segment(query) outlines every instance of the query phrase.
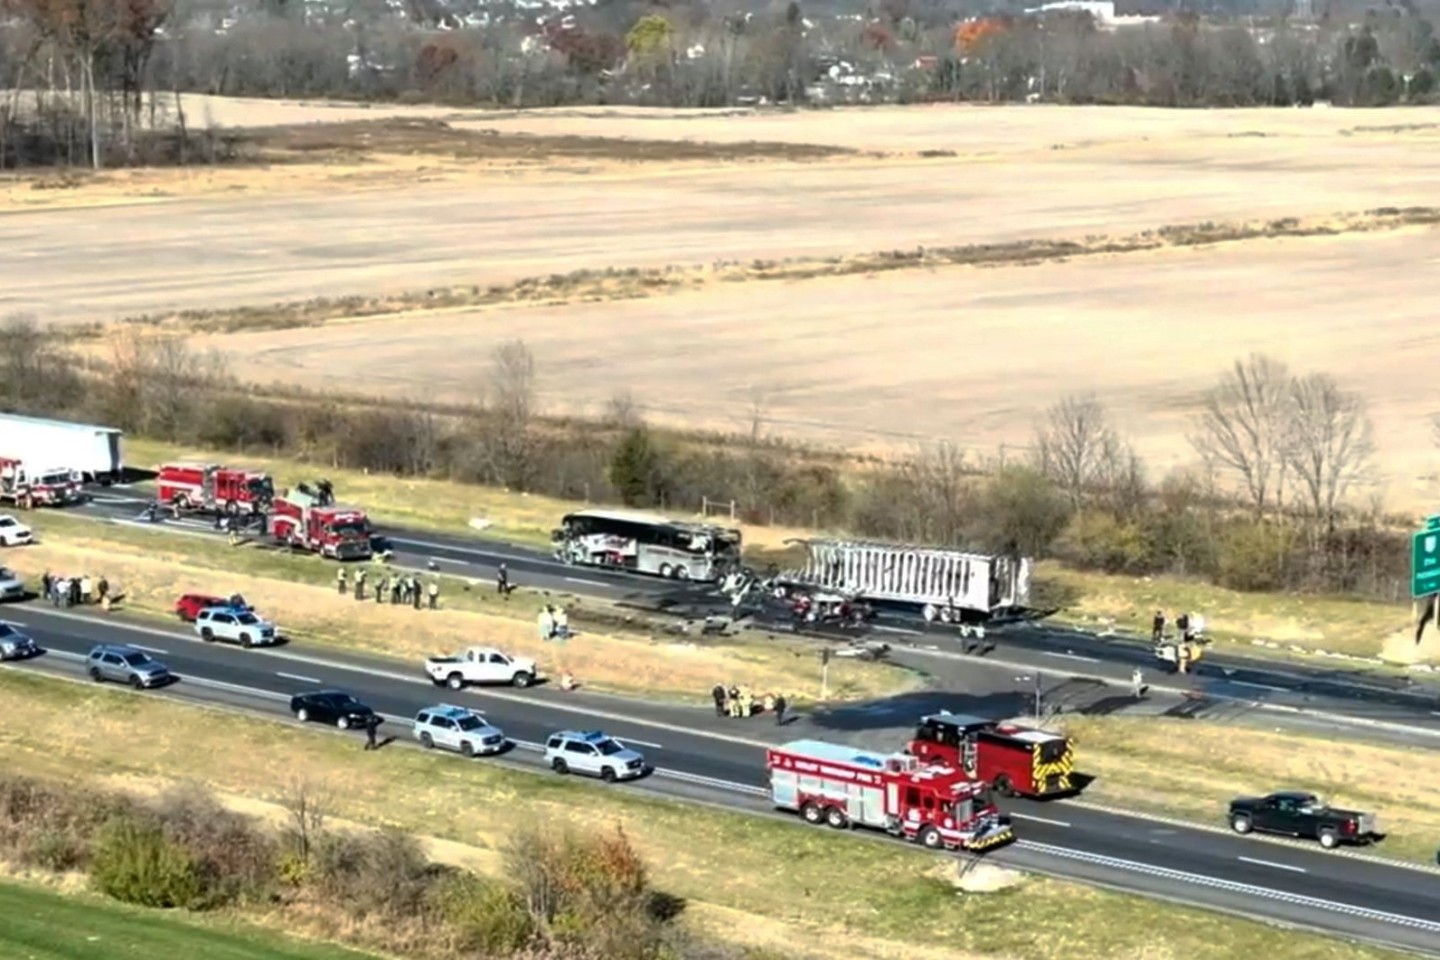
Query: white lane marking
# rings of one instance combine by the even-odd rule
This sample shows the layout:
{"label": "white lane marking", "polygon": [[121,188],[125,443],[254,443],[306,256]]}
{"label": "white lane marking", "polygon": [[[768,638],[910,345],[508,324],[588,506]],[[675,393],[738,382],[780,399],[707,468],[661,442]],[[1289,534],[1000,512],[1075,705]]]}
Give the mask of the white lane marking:
{"label": "white lane marking", "polygon": [[1308,873],[1307,869],[1291,865],[1283,864],[1270,861],[1242,856],[1240,856],[1236,859],[1250,864],[1268,867],[1276,869],[1299,873]]}
{"label": "white lane marking", "polygon": [[164,649],[135,643],[125,644],[150,653],[162,655],[168,655],[168,651]]}
{"label": "white lane marking", "polygon": [[617,586],[617,584],[594,580],[571,577],[562,577],[561,579],[565,582],[605,588]]}
{"label": "white lane marking", "polygon": [[438,557],[426,557],[425,559],[428,563],[445,564],[449,564],[461,566],[469,566],[473,565],[471,561],[458,560]]}
{"label": "white lane marking", "polygon": [[1042,651],[1041,654],[1049,657],[1089,663],[1099,663],[1100,659],[1067,653],[1060,653],[1056,652]]}
{"label": "white lane marking", "polygon": [[1069,828],[1073,825],[1068,822],[1054,819],[1012,812],[1009,814],[1012,818]]}
{"label": "white lane marking", "polygon": [[282,678],[307,683],[318,684],[322,683],[321,679],[283,672],[277,672],[276,676]]}
{"label": "white lane marking", "polygon": [[924,631],[909,628],[905,628],[886,625],[876,625],[871,628],[878,632],[915,636],[925,636]]}
{"label": "white lane marking", "polygon": [[1440,934],[1440,922],[1381,911],[1238,882],[1121,859],[1070,848],[1038,843],[1021,839],[1014,845],[1018,849],[1135,873],[1292,904],[1322,912],[1337,913]]}
{"label": "white lane marking", "polygon": [[662,745],[646,741],[625,737],[616,736],[613,739],[625,745],[637,745],[649,747],[656,749],[665,749]]}
{"label": "white lane marking", "polygon": [[1289,692],[1284,688],[1270,685],[1241,681],[1231,681],[1234,685],[1282,693]]}

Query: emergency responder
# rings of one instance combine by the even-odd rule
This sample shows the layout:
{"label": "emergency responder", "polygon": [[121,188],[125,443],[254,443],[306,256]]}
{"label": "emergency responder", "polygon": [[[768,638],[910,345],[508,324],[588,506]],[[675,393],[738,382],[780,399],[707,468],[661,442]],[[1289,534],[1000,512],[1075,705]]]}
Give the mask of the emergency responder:
{"label": "emergency responder", "polygon": [[508,601],[510,590],[510,586],[508,576],[508,569],[506,563],[502,562],[497,569],[496,578],[496,592]]}
{"label": "emergency responder", "polygon": [[402,602],[404,587],[404,578],[398,575],[393,578],[391,586],[391,601],[392,605],[398,605]]}
{"label": "emergency responder", "polygon": [[412,605],[415,610],[421,609],[421,602],[422,586],[417,576],[410,577],[411,585],[411,589]]}
{"label": "emergency responder", "polygon": [[718,683],[712,688],[711,692],[714,703],[716,716],[721,717],[725,716],[726,700],[727,700],[725,688],[723,684]]}
{"label": "emergency responder", "polygon": [[42,591],[42,598],[47,600],[51,599],[52,595],[54,579],[47,569],[42,575],[41,581]]}
{"label": "emergency responder", "polygon": [[336,584],[338,594],[342,596],[346,594],[347,588],[346,572],[343,566],[337,570]]}
{"label": "emergency responder", "polygon": [[1157,610],[1152,621],[1152,642],[1159,643],[1163,637],[1166,624],[1166,618],[1163,611]]}
{"label": "emergency responder", "polygon": [[1146,686],[1144,682],[1142,671],[1137,667],[1132,672],[1131,680],[1132,692],[1134,699],[1138,700],[1142,699],[1146,691]]}
{"label": "emergency responder", "polygon": [[740,692],[740,700],[741,716],[747,718],[753,715],[754,709],[754,703],[752,691],[747,687],[743,687]]}
{"label": "emergency responder", "polygon": [[1182,642],[1188,643],[1192,639],[1191,622],[1191,616],[1187,613],[1181,613],[1177,619],[1177,626]]}
{"label": "emergency responder", "polygon": [[386,594],[389,588],[389,579],[385,576],[381,576],[377,582],[374,596],[376,605],[379,605],[383,603]]}
{"label": "emergency responder", "polygon": [[103,575],[99,577],[96,587],[97,602],[104,604],[109,598],[110,585],[106,577]]}
{"label": "emergency responder", "polygon": [[354,599],[358,601],[363,600],[365,596],[366,571],[362,569],[356,573],[354,580]]}
{"label": "emergency responder", "polygon": [[774,710],[777,726],[783,726],[785,721],[785,714],[787,707],[787,703],[783,694],[779,694],[775,697],[774,706]]}
{"label": "emergency responder", "polygon": [[561,607],[555,611],[553,620],[554,622],[554,636],[559,640],[565,640],[569,638],[570,634],[568,626],[568,614],[565,608]]}
{"label": "emergency responder", "polygon": [[88,574],[84,574],[80,579],[80,586],[79,590],[81,603],[87,605],[91,603],[92,597],[92,581]]}
{"label": "emergency responder", "polygon": [[537,622],[541,641],[549,641],[553,636],[554,627],[552,609],[547,605],[542,607],[537,617]]}
{"label": "emergency responder", "polygon": [[429,609],[433,610],[437,609],[439,590],[438,581],[432,580],[428,586],[428,603]]}
{"label": "emergency responder", "polygon": [[364,749],[367,751],[378,749],[377,736],[377,729],[382,719],[376,714],[371,713],[367,718],[365,723],[366,741]]}

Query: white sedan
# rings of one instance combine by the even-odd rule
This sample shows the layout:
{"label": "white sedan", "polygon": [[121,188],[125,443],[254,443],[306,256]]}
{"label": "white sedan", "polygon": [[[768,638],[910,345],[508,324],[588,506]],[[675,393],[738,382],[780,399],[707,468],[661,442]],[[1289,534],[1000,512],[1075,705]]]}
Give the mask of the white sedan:
{"label": "white sedan", "polygon": [[17,546],[33,543],[33,530],[10,515],[0,515],[0,546]]}

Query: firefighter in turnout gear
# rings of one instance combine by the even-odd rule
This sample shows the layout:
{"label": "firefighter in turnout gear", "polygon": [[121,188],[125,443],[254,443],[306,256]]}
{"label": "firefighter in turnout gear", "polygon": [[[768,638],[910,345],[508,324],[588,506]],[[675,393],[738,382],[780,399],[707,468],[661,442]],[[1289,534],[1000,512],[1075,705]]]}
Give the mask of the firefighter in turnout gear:
{"label": "firefighter in turnout gear", "polygon": [[347,590],[346,572],[343,566],[337,572],[336,582],[338,594],[342,596],[346,594]]}

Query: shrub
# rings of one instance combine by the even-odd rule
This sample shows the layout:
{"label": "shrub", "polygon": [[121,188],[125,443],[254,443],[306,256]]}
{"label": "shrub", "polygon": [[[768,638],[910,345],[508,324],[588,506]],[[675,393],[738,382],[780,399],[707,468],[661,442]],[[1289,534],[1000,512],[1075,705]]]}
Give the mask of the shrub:
{"label": "shrub", "polygon": [[275,841],[252,818],[228,810],[207,791],[193,787],[182,787],[167,792],[156,802],[156,814],[166,838],[186,850],[193,860],[212,904],[265,898],[279,881]]}
{"label": "shrub", "polygon": [[336,833],[323,835],[315,848],[312,863],[312,874],[317,889],[325,896],[357,917],[379,914],[393,917],[417,915],[421,912],[441,872],[429,862],[415,837],[395,829],[387,829],[377,833]]}
{"label": "shrub", "polygon": [[510,956],[533,942],[536,932],[536,926],[519,892],[515,889],[468,874],[455,874],[436,886],[434,904],[440,917],[452,930],[458,949],[477,952],[484,956]]}
{"label": "shrub", "polygon": [[78,788],[69,790],[26,777],[0,775],[0,849],[22,863],[59,871],[83,867],[89,859],[91,842],[103,824],[112,817],[132,809],[133,804],[126,798]]}
{"label": "shrub", "polygon": [[206,906],[204,884],[195,860],[183,846],[167,839],[161,827],[132,816],[120,816],[103,827],[92,858],[90,874],[98,890],[122,902],[155,908],[198,907]]}

